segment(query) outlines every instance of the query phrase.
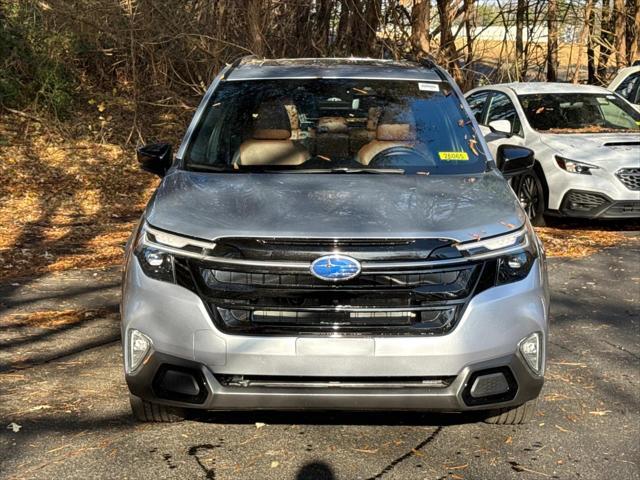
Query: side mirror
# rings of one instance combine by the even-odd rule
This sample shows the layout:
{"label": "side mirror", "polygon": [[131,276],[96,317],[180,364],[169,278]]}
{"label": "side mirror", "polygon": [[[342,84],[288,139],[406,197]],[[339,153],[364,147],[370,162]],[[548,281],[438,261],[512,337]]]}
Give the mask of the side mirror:
{"label": "side mirror", "polygon": [[509,120],[504,119],[502,120],[495,120],[489,123],[488,126],[490,128],[491,132],[506,135],[504,136],[511,137],[512,126]]}
{"label": "side mirror", "polygon": [[161,177],[163,177],[172,164],[172,146],[167,143],[155,143],[139,147],[136,152],[138,162],[142,170],[155,174]]}
{"label": "side mirror", "polygon": [[503,145],[498,146],[496,157],[496,160],[498,168],[503,174],[507,178],[522,174],[533,168],[535,161],[534,156],[534,152],[530,149],[524,147],[512,145]]}

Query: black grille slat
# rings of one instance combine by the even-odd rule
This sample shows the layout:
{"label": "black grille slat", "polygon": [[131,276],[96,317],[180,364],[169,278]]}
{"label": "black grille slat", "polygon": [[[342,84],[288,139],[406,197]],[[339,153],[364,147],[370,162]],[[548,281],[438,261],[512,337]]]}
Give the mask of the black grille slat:
{"label": "black grille slat", "polygon": [[[226,284],[231,284],[260,287],[267,286],[275,287],[310,288],[327,288],[327,282],[321,280],[308,273],[281,273],[267,274],[214,269],[203,269],[202,273],[209,286],[216,285],[211,281],[213,280],[222,287]],[[403,288],[427,285],[449,285],[455,282],[463,270],[449,270],[447,271],[433,271],[413,273],[394,273],[362,274],[352,281],[343,282],[339,285],[351,288],[369,288],[374,287]]]}

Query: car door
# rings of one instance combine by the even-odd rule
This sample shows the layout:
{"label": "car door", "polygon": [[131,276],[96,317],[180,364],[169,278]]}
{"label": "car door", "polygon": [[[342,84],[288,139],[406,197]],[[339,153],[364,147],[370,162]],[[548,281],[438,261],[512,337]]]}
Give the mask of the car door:
{"label": "car door", "polygon": [[[494,91],[489,98],[487,103],[484,121],[481,125],[481,129],[489,146],[491,152],[495,159],[498,146],[503,144],[518,145],[524,146],[525,142],[521,119],[520,118],[512,100],[503,92]],[[509,122],[511,127],[508,134],[493,132],[490,127],[491,123],[499,120],[505,120]]]}

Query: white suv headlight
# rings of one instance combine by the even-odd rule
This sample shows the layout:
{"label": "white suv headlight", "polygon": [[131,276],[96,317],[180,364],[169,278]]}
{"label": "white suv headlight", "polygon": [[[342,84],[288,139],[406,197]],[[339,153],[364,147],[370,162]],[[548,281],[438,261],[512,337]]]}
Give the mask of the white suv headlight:
{"label": "white suv headlight", "polygon": [[580,174],[591,175],[591,170],[598,169],[600,168],[594,165],[569,159],[556,155],[556,162],[560,168],[570,173]]}

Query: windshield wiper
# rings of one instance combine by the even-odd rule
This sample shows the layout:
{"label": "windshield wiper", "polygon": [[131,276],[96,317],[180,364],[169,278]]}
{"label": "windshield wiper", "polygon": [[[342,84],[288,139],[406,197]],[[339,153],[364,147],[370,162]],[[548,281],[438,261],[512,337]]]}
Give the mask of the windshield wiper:
{"label": "windshield wiper", "polygon": [[356,173],[379,174],[404,174],[406,170],[402,169],[364,168],[358,168],[339,167],[335,168],[305,169],[272,170],[275,172],[282,173],[330,173],[345,174]]}
{"label": "windshield wiper", "polygon": [[185,165],[189,170],[194,171],[222,172],[231,172],[236,171],[224,165],[213,165],[199,164],[189,163]]}

